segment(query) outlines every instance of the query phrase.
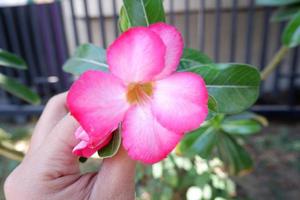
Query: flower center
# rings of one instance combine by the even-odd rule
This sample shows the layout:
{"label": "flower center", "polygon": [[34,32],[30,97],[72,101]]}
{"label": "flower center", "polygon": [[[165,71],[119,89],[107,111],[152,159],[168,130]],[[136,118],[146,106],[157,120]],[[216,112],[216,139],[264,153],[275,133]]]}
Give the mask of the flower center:
{"label": "flower center", "polygon": [[145,101],[151,97],[153,93],[153,83],[151,82],[147,82],[149,83],[131,83],[127,88],[127,100],[130,104],[146,102]]}

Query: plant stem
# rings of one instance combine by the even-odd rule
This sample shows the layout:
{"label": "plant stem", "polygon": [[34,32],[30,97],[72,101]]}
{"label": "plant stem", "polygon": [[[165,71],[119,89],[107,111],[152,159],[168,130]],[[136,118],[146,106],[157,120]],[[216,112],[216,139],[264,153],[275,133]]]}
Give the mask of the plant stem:
{"label": "plant stem", "polygon": [[278,50],[269,63],[264,69],[261,73],[261,79],[263,80],[267,79],[270,74],[275,70],[278,65],[282,60],[288,52],[289,50],[289,48],[285,46],[280,46],[282,47]]}
{"label": "plant stem", "polygon": [[0,155],[1,155],[13,160],[22,161],[24,157],[24,154],[23,153],[12,149],[5,146],[0,142]]}
{"label": "plant stem", "polygon": [[172,154],[170,154],[169,157],[174,166],[175,169],[179,174],[181,170],[180,169],[177,165],[174,158]]}

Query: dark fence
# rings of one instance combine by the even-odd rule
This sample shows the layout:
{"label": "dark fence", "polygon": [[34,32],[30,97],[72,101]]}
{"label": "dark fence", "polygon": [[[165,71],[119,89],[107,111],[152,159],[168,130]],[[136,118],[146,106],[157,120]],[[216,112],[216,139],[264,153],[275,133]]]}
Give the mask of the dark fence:
{"label": "dark fence", "polygon": [[[67,90],[73,78],[61,70],[64,62],[73,51],[75,47],[82,43],[91,42],[106,48],[112,40],[118,36],[118,12],[121,2],[114,0],[109,1],[99,0],[92,1],[84,0],[65,0],[43,5],[32,4],[24,6],[8,7],[0,7],[0,48],[13,52],[23,57],[29,65],[29,71],[19,71],[11,69],[0,68],[1,72],[17,78],[25,84],[30,86],[41,95],[43,104],[53,95]],[[177,26],[183,33],[186,47],[198,48],[207,53],[218,62],[241,62],[255,65],[262,69],[280,46],[280,37],[285,23],[274,24],[270,23],[270,18],[275,8],[263,7],[256,7],[254,0],[241,1],[235,0],[170,0],[165,2],[167,10],[167,22]],[[299,48],[294,48],[272,76],[262,85],[261,97],[253,110],[261,112],[299,113],[300,109],[299,93],[300,77]],[[0,116],[9,115],[31,115],[40,113],[44,106],[32,106],[0,90]]]}

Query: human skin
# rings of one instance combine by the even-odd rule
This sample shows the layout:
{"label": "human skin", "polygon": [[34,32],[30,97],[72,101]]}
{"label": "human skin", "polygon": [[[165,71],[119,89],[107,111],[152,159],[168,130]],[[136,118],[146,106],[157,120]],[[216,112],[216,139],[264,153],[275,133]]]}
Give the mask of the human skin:
{"label": "human skin", "polygon": [[48,103],[35,128],[32,138],[29,150],[21,164],[10,174],[6,181],[4,186],[5,194],[7,200],[47,200],[59,200],[66,199],[79,200],[83,199],[94,200],[131,200],[135,198],[135,189],[134,180],[136,163],[128,157],[127,153],[122,147],[115,157],[104,160],[99,171],[83,174],[80,173],[78,157],[72,154],[72,150],[78,142],[74,136],[75,130],[80,126],[69,113],[66,106],[66,93],[62,93],[52,98]]}

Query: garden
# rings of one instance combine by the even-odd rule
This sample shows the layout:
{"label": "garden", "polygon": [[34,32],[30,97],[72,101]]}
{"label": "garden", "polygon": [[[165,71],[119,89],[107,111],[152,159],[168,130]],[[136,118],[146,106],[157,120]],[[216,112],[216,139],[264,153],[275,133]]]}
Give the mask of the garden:
{"label": "garden", "polygon": [[[114,158],[120,149],[124,148],[131,159],[137,162],[135,176],[135,199],[147,200],[152,199],[193,199],[298,199],[300,185],[299,86],[300,0],[259,0],[246,2],[220,0],[196,2],[192,1],[133,0],[113,1],[110,8],[105,1],[79,1],[67,0],[42,3],[32,2],[25,5],[3,6],[0,10],[1,35],[0,42],[0,150],[1,186],[14,168],[21,163],[29,148],[31,136],[45,104],[55,94],[68,91],[66,103],[69,111],[81,126],[74,133],[78,143],[73,150],[82,174],[99,170],[104,160]],[[34,37],[34,30],[40,31],[41,36]],[[256,29],[262,32],[259,39],[256,33]],[[124,92],[125,101],[118,91]],[[94,3],[100,6],[94,11]],[[99,30],[95,32],[95,25],[99,26]],[[45,22],[49,22],[49,27],[45,26]],[[247,25],[240,21],[247,20]],[[5,198],[2,191],[0,198]],[[197,21],[197,27],[192,26]]]}

